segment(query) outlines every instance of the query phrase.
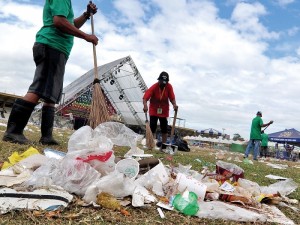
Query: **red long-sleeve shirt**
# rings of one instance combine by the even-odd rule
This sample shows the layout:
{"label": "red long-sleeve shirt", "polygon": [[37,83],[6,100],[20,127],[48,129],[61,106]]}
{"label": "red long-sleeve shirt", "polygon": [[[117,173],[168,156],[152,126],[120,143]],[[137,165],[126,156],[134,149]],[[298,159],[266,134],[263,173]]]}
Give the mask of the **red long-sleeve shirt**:
{"label": "red long-sleeve shirt", "polygon": [[[160,89],[158,81],[148,89],[144,94],[143,98],[147,101],[150,99],[149,111],[149,115],[152,116],[165,117],[169,117],[169,100],[172,101],[175,99],[175,96],[172,85],[168,82],[164,88],[165,89]],[[158,115],[157,111],[158,107],[162,109],[162,113]]]}

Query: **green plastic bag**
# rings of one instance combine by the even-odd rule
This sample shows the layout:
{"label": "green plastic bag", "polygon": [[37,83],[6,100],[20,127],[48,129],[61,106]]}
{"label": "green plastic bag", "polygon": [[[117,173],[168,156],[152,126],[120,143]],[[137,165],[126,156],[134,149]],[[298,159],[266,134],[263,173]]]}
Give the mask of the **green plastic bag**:
{"label": "green plastic bag", "polygon": [[198,203],[198,197],[194,192],[190,192],[186,191],[182,194],[177,194],[174,199],[172,203],[175,209],[181,212],[185,215],[194,215],[198,212],[199,208]]}

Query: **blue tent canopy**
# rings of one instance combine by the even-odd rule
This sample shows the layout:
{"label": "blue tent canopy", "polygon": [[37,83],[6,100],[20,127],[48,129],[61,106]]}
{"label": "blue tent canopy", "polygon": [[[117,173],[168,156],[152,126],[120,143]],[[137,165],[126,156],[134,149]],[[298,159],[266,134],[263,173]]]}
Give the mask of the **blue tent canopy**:
{"label": "blue tent canopy", "polygon": [[286,143],[284,142],[291,143],[300,143],[300,132],[293,128],[291,129],[286,129],[282,131],[269,134],[268,133],[269,139],[269,141],[277,142],[282,143]]}
{"label": "blue tent canopy", "polygon": [[223,134],[217,130],[216,130],[212,128],[207,128],[209,129],[201,130],[200,134],[201,132],[201,135],[207,135],[216,136],[220,136]]}

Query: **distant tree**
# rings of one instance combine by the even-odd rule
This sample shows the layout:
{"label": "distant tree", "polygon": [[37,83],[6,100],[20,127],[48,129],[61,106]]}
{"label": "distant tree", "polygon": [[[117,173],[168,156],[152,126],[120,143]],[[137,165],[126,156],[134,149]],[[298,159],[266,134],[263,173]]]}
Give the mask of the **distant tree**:
{"label": "distant tree", "polygon": [[244,137],[243,139],[240,134],[237,133],[233,135],[233,140],[235,141],[239,140],[240,141],[244,141]]}

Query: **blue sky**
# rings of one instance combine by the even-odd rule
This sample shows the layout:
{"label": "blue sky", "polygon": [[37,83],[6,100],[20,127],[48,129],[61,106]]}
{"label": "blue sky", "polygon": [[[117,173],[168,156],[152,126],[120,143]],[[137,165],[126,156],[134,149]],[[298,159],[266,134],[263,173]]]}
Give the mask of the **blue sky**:
{"label": "blue sky", "polygon": [[[300,15],[300,2],[295,0],[267,0],[263,1],[217,0],[96,0],[99,11],[95,16],[95,33],[101,37],[97,49],[99,65],[130,55],[136,64],[148,87],[154,83],[162,70],[167,71],[170,75],[170,81],[174,88],[179,108],[178,117],[186,119],[186,126],[200,130],[212,127],[221,131],[223,127],[228,134],[240,133],[244,138],[248,139],[251,121],[258,110],[263,111],[263,122],[276,121],[266,131],[274,132],[287,128],[295,128],[300,130],[299,74],[300,68],[300,49],[299,45],[300,33],[299,19]],[[36,33],[42,24],[42,13],[43,1],[23,0],[0,0],[0,72],[1,76],[0,91],[24,95],[32,80],[34,69],[31,50]],[[80,39],[76,39],[67,65],[64,85],[68,84],[92,68],[91,45]],[[85,9],[87,1],[73,0],[74,15],[80,15]],[[82,27],[83,32],[90,32],[90,23]]]}

